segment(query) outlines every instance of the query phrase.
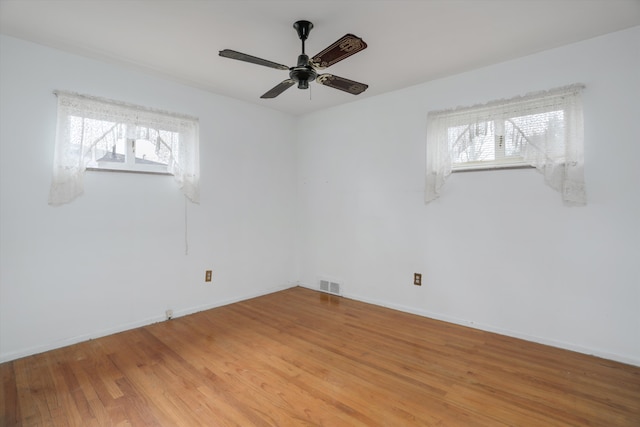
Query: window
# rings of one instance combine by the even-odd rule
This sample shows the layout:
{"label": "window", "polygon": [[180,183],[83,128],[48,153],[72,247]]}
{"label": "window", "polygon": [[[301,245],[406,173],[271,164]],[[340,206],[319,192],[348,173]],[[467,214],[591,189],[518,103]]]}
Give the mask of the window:
{"label": "window", "polygon": [[527,143],[544,136],[547,132],[556,132],[562,129],[564,115],[562,110],[535,114],[525,115],[517,117],[501,118],[458,126],[452,126],[447,129],[449,146],[452,162],[452,170],[469,170],[522,166],[529,166],[524,159]]}
{"label": "window", "polygon": [[453,171],[490,169],[510,167],[534,167],[544,174],[546,183],[562,193],[564,202],[569,205],[582,205],[586,203],[583,173],[583,132],[581,94],[583,88],[580,84],[473,107],[464,107],[453,110],[430,112],[428,116],[427,137],[427,185],[425,197],[426,203],[437,198],[447,176]]}
{"label": "window", "polygon": [[88,142],[87,153],[89,157],[87,164],[87,169],[121,170],[157,173],[168,173],[168,166],[171,159],[180,142],[179,133],[156,128],[138,126],[74,116],[70,116],[70,138],[73,150],[79,153],[84,142]]}
{"label": "window", "polygon": [[68,203],[83,192],[83,177],[85,169],[127,171],[172,174],[187,197],[194,202],[198,202],[199,169],[198,152],[198,119],[100,98],[64,92],[55,92],[58,97],[58,118],[53,178],[49,203],[53,205]]}

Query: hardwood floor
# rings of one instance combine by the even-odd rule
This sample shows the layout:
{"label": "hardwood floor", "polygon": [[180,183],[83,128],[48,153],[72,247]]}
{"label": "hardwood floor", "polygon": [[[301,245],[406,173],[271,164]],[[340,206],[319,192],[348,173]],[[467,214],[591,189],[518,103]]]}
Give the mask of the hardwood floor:
{"label": "hardwood floor", "polygon": [[640,368],[420,317],[300,288],[296,288],[1,364],[2,386],[0,398],[2,426],[430,426],[640,426]]}

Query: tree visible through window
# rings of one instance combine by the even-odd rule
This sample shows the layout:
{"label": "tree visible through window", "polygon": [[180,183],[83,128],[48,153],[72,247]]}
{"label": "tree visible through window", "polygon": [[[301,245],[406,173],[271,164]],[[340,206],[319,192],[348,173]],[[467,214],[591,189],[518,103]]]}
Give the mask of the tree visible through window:
{"label": "tree visible through window", "polygon": [[453,126],[448,128],[448,141],[453,170],[476,169],[491,167],[526,166],[525,153],[527,145],[539,140],[549,133],[559,136],[563,131],[564,115],[563,111],[553,111],[543,113],[472,123],[460,126]]}
{"label": "tree visible through window", "polygon": [[79,153],[84,147],[85,155],[89,157],[87,161],[87,167],[97,169],[140,171],[151,172],[168,172],[168,165],[172,159],[174,150],[178,147],[180,140],[178,133],[157,128],[131,125],[120,123],[75,116],[70,116],[70,149]]}
{"label": "tree visible through window", "polygon": [[562,194],[565,205],[583,205],[587,203],[584,185],[584,156],[582,103],[581,99],[582,85],[572,85],[565,87],[471,107],[464,107],[452,110],[430,112],[427,117],[427,165],[425,202],[436,199],[446,179],[452,171],[486,169],[520,166],[531,166],[543,173],[547,184]]}
{"label": "tree visible through window", "polygon": [[55,205],[68,203],[83,192],[83,176],[86,169],[122,170],[126,171],[167,173],[173,175],[187,197],[197,204],[199,197],[199,127],[197,118],[147,108],[91,96],[56,91],[58,98],[58,117],[53,176],[49,203]]}

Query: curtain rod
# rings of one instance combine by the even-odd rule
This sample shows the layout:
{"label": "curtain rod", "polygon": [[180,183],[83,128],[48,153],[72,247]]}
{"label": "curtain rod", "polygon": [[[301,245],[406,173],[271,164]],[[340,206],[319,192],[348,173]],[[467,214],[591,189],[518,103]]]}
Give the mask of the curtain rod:
{"label": "curtain rod", "polygon": [[138,110],[169,116],[175,118],[195,121],[199,121],[198,117],[152,108],[130,103],[115,100],[106,98],[83,94],[75,92],[60,90],[54,90],[53,93],[57,96],[62,96],[91,101]]}
{"label": "curtain rod", "polygon": [[442,115],[449,115],[466,114],[470,112],[476,113],[499,108],[507,108],[514,104],[528,102],[532,102],[549,97],[562,97],[571,94],[579,93],[585,88],[584,84],[577,83],[562,87],[546,90],[533,92],[522,95],[490,101],[486,103],[467,106],[461,106],[453,108],[441,110],[436,110],[428,112],[428,116],[435,117]]}

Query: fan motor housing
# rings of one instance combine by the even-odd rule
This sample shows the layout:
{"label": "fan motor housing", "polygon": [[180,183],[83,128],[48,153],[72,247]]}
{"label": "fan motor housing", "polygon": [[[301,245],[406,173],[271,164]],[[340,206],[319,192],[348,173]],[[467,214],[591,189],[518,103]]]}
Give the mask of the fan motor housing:
{"label": "fan motor housing", "polygon": [[298,89],[307,89],[309,86],[309,81],[313,81],[317,77],[317,73],[313,67],[309,65],[309,57],[304,54],[298,56],[298,64],[296,67],[292,67],[289,74],[290,78],[298,83]]}

